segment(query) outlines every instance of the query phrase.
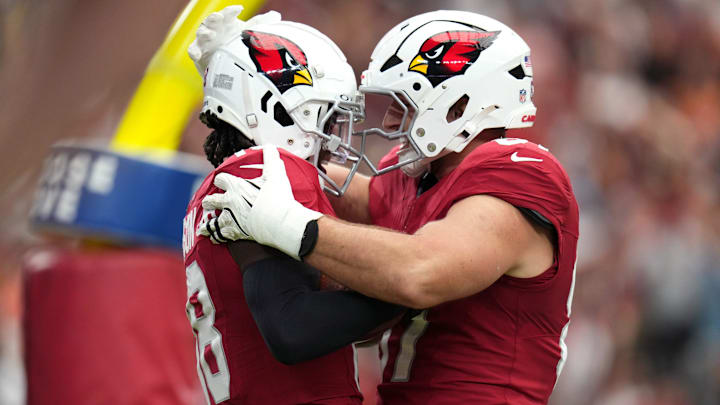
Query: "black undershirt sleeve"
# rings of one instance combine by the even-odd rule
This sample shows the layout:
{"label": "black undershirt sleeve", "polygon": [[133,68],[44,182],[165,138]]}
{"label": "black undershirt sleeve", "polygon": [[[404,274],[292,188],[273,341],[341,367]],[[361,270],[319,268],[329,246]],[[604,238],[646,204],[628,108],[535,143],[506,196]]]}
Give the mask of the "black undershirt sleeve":
{"label": "black undershirt sleeve", "polygon": [[309,266],[286,256],[276,256],[251,263],[244,268],[243,281],[246,301],[264,339],[273,355],[283,364],[294,364],[312,359],[335,351],[353,342],[367,338],[369,334],[382,331],[405,313],[406,308],[373,299],[352,291],[326,291],[318,289],[318,271]]}

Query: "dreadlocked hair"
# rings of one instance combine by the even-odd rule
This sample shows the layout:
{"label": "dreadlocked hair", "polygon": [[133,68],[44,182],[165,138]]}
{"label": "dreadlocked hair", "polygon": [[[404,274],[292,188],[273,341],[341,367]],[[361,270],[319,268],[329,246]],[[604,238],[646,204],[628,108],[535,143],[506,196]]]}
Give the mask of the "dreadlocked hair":
{"label": "dreadlocked hair", "polygon": [[207,126],[213,130],[208,136],[205,141],[203,147],[207,160],[215,167],[221,165],[226,158],[241,150],[255,146],[255,143],[244,135],[241,131],[224,121],[219,119],[216,115],[207,111],[200,114],[199,119]]}

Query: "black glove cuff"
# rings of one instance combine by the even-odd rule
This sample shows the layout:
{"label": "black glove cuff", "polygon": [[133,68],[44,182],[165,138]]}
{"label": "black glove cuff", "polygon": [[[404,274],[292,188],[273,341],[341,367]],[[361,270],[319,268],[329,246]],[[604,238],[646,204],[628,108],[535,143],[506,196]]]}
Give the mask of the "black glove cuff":
{"label": "black glove cuff", "polygon": [[313,220],[307,223],[302,239],[298,255],[302,261],[305,256],[311,253],[316,245],[318,239],[319,231],[317,220]]}

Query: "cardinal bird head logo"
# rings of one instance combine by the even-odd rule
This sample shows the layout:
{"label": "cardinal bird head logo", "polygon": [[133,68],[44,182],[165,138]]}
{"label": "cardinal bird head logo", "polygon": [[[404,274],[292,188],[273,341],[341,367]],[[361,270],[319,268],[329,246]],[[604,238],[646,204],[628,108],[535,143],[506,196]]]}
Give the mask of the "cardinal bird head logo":
{"label": "cardinal bird head logo", "polygon": [[306,54],[293,42],[288,39],[277,35],[247,30],[242,32],[242,40],[249,50],[249,54],[258,71],[271,80],[282,93],[295,86],[302,85],[313,86],[313,81],[308,69]]}
{"label": "cardinal bird head logo", "polygon": [[434,87],[451,77],[462,74],[477,60],[481,52],[488,48],[497,37],[500,31],[444,31],[429,38],[423,43],[418,53],[411,61],[408,70],[425,75]]}

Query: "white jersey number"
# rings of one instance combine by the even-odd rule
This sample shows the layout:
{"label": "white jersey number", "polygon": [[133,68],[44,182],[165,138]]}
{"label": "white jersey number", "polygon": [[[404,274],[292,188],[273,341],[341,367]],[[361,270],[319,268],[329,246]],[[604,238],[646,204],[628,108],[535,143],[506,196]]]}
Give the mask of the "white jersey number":
{"label": "white jersey number", "polygon": [[222,334],[214,327],[215,315],[215,309],[202,271],[197,262],[193,262],[186,269],[187,290],[188,298],[186,306],[186,312],[195,335],[198,374],[206,392],[210,393],[217,404],[230,399],[230,375],[227,362],[222,343]]}
{"label": "white jersey number", "polygon": [[[404,332],[400,340],[400,348],[395,363],[393,373],[391,378],[391,382],[405,382],[409,381],[412,366],[416,353],[416,345],[421,336],[423,335],[429,325],[427,318],[427,310],[424,310],[414,317]],[[383,347],[383,353],[388,353],[387,347]],[[384,343],[386,346],[387,340],[383,336]]]}

